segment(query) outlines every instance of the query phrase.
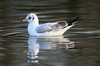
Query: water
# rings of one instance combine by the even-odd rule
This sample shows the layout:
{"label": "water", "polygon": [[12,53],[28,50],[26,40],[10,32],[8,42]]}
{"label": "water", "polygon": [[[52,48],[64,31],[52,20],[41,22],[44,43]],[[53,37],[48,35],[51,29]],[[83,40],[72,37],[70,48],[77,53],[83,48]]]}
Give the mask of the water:
{"label": "water", "polygon": [[[99,23],[100,25],[100,18],[99,20],[100,14],[99,16],[100,11],[99,7],[100,7],[99,3],[100,1],[98,0],[58,0],[60,1],[56,0],[0,0],[0,66],[43,66],[86,66],[99,66],[100,64],[100,40],[100,29]],[[77,16],[81,16],[83,20],[75,24],[75,26],[68,30],[63,36],[57,37],[29,37],[28,33],[27,32],[27,23],[22,23],[21,20],[29,13],[30,13],[32,12],[36,13],[39,17],[40,21],[40,23],[54,22],[54,21],[70,19],[73,17]]]}

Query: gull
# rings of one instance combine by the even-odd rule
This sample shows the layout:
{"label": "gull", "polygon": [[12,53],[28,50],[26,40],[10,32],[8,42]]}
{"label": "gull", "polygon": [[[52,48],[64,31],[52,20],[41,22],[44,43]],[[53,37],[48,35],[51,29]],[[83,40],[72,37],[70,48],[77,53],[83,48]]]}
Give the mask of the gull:
{"label": "gull", "polygon": [[21,20],[24,22],[28,22],[28,29],[27,27],[29,35],[32,36],[61,36],[62,35],[69,29],[73,26],[74,26],[75,23],[80,20],[80,17],[76,17],[68,21],[58,21],[49,23],[39,24],[39,20],[37,15],[35,13],[31,13],[27,15],[25,19]]}

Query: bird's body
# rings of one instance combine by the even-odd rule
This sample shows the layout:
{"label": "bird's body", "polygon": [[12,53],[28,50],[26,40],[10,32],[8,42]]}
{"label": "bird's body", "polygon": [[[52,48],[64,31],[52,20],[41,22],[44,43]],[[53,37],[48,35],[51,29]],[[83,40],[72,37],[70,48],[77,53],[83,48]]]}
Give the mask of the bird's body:
{"label": "bird's body", "polygon": [[[64,32],[65,32],[74,25],[74,22],[79,20],[79,17],[71,23],[70,21],[69,23],[65,21],[59,21],[51,23],[49,23],[39,24],[39,20],[36,14],[32,13],[31,13],[25,18],[27,19],[23,20],[23,21],[27,20],[25,21],[29,22],[28,27],[28,32],[30,36],[58,36],[64,34]],[[72,20],[71,19],[71,21],[72,21]]]}

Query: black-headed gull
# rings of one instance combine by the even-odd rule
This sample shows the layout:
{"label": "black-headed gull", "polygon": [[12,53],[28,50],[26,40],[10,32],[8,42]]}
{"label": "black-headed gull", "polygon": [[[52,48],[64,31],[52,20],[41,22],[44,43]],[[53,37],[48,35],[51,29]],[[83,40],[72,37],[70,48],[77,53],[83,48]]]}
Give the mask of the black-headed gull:
{"label": "black-headed gull", "polygon": [[39,20],[37,15],[35,13],[31,13],[27,15],[25,19],[21,20],[24,21],[25,23],[25,21],[29,23],[28,26],[28,32],[30,36],[58,36],[64,34],[65,30],[66,31],[73,26],[74,26],[74,23],[79,20],[80,20],[80,17],[77,17],[69,21],[59,21],[51,23],[49,23],[39,24]]}

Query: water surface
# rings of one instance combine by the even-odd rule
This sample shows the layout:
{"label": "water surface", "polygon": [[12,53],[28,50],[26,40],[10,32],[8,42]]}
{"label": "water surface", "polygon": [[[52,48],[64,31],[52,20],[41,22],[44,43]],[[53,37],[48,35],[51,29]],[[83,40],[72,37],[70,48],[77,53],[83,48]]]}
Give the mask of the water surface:
{"label": "water surface", "polygon": [[[100,64],[100,40],[100,18],[99,20],[100,14],[100,9],[99,0],[60,0],[62,1],[54,0],[0,0],[0,66],[34,66],[32,65],[39,66],[83,66],[99,66]],[[32,12],[36,13],[39,17],[40,24],[41,23],[54,22],[60,20],[65,20],[70,19],[76,16],[81,16],[83,20],[82,20],[75,24],[75,26],[68,30],[63,36],[59,37],[35,37],[30,37],[27,32],[27,23],[22,23],[21,20],[29,13],[30,13]]]}

